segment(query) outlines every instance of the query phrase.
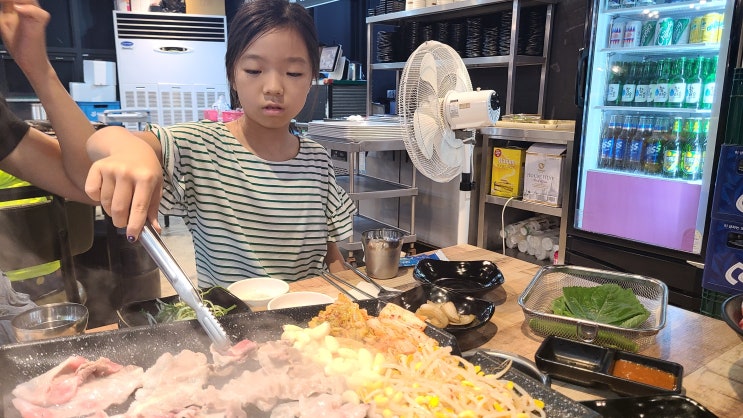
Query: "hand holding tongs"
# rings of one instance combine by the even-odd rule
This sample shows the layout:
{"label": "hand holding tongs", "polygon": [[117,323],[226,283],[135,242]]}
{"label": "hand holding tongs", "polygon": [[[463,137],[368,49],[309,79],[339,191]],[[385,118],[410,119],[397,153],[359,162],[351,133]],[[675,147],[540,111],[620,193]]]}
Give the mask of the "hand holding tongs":
{"label": "hand holding tongs", "polygon": [[231,342],[224,329],[210,310],[205,306],[199,293],[172,255],[161,239],[159,235],[148,222],[144,227],[140,236],[140,240],[151,257],[157,264],[182,300],[195,311],[198,321],[204,329],[218,351],[225,352],[232,346]]}

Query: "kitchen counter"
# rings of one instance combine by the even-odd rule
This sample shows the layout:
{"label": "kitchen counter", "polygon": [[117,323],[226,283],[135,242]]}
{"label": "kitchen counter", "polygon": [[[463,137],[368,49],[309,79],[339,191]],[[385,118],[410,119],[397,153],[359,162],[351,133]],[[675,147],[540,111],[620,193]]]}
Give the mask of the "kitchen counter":
{"label": "kitchen counter", "polygon": [[[683,387],[687,396],[699,402],[720,417],[738,416],[743,407],[743,340],[723,321],[668,305],[666,325],[656,336],[655,343],[639,353],[678,363],[684,367]],[[497,304],[491,323],[463,336],[459,341],[462,350],[477,348],[496,349],[518,354],[532,360],[543,338],[533,335],[524,323],[524,315],[516,300],[540,268],[530,263],[470,245],[459,245],[443,249],[444,254],[451,260],[489,260],[495,262],[504,274],[505,283],[484,296]],[[618,396],[612,392],[591,389],[553,380],[552,388],[578,401]],[[291,291],[308,290],[318,291],[336,296],[339,291],[319,277],[290,284]],[[396,278],[378,281],[383,285],[405,289],[413,286],[412,268],[401,268]],[[361,280],[350,270],[338,275],[354,284]]]}
{"label": "kitchen counter", "polygon": [[[668,306],[666,326],[656,335],[655,342],[639,353],[678,363],[684,367],[683,389],[685,395],[699,402],[720,417],[738,416],[743,407],[743,340],[722,321],[673,306]],[[524,322],[524,315],[516,300],[538,271],[538,266],[527,262],[470,245],[458,245],[441,250],[451,260],[489,260],[495,262],[504,274],[505,283],[484,296],[496,303],[496,309],[491,322],[459,339],[460,348],[464,351],[475,348],[494,349],[518,354],[531,360],[542,341],[541,337],[532,334]],[[552,388],[577,401],[618,396],[612,392],[581,387],[552,379]],[[339,292],[322,278],[318,277],[290,284],[291,291],[310,290],[337,296]],[[383,285],[406,289],[414,286],[415,281],[412,277],[412,268],[401,268],[396,278],[378,281]],[[350,270],[337,274],[351,283],[357,283],[362,280]],[[109,326],[90,331],[112,329],[116,326]]]}

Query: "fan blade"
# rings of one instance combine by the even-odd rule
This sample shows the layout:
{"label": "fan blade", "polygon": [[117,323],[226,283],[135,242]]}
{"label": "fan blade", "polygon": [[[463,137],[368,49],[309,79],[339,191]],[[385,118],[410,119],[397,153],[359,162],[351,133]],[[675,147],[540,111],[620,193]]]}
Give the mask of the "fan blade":
{"label": "fan blade", "polygon": [[422,154],[428,159],[432,157],[435,143],[441,139],[441,130],[439,127],[439,122],[425,111],[424,108],[419,107],[415,112],[413,118],[415,133],[418,140],[416,142]]}
{"label": "fan blade", "polygon": [[456,167],[460,166],[463,160],[465,150],[462,142],[456,139],[453,131],[446,129],[443,132],[442,139],[436,143],[436,150],[440,160],[449,167]]}
{"label": "fan blade", "polygon": [[432,54],[428,53],[421,58],[420,65],[420,80],[429,83],[438,98],[438,92],[437,88],[438,84],[438,75],[436,63],[435,59]]}

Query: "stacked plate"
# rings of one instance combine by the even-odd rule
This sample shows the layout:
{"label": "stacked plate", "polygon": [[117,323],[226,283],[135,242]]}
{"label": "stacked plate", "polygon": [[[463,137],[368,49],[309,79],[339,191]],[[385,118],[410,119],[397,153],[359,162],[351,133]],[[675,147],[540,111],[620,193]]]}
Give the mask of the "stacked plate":
{"label": "stacked plate", "polygon": [[511,32],[512,14],[511,10],[506,12],[502,12],[500,16],[500,28],[498,40],[498,45],[499,55],[510,55]]}
{"label": "stacked plate", "polygon": [[388,62],[395,62],[395,56],[394,41],[396,36],[396,32],[379,31],[377,39],[377,62],[383,63]]}
{"label": "stacked plate", "polygon": [[522,55],[541,56],[543,51],[544,33],[545,28],[546,10],[543,6],[524,9],[521,18],[518,45],[518,53]]}
{"label": "stacked plate", "polygon": [[453,22],[449,24],[449,41],[448,43],[460,56],[464,54],[466,36],[465,31],[465,25],[460,22]]}
{"label": "stacked plate", "polygon": [[435,39],[440,42],[448,44],[449,40],[449,22],[443,21],[445,22],[439,22],[435,23]]}
{"label": "stacked plate", "polygon": [[411,21],[404,24],[402,28],[402,34],[404,41],[403,48],[402,52],[404,56],[405,61],[409,55],[419,46],[421,42],[420,33],[420,22],[416,21]]}
{"label": "stacked plate", "polygon": [[420,43],[425,42],[430,40],[434,40],[436,39],[434,33],[434,26],[430,24],[425,24],[420,27]]}
{"label": "stacked plate", "polygon": [[487,27],[483,29],[482,42],[482,56],[495,56],[499,55],[499,49],[498,45],[499,33],[500,29],[497,25],[492,27]]}
{"label": "stacked plate", "polygon": [[465,46],[465,52],[464,56],[470,58],[478,57],[482,56],[482,17],[472,17],[466,19],[466,28],[467,34]]}
{"label": "stacked plate", "polygon": [[403,134],[400,124],[396,120],[384,121],[372,121],[368,120],[362,121],[323,121],[317,120],[308,123],[308,134],[311,136],[317,136],[340,139],[344,139],[353,142],[359,142],[369,140],[388,140],[391,138],[401,138]]}

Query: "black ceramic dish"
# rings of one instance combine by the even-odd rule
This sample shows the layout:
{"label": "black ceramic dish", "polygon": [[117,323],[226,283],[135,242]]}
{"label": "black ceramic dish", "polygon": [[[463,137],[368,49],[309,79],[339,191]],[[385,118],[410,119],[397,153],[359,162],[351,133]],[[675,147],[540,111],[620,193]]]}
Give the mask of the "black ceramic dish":
{"label": "black ceramic dish", "polygon": [[449,261],[430,259],[423,259],[416,264],[413,275],[417,280],[461,293],[476,295],[484,293],[500,285],[505,281],[502,273],[494,263],[486,260],[480,261]]}
{"label": "black ceramic dish", "polygon": [[714,418],[718,417],[693,399],[680,395],[658,395],[654,396],[630,397],[611,399],[584,401],[580,403],[599,413],[605,418],[673,417],[696,418]]}
{"label": "black ceramic dish", "polygon": [[[146,312],[154,316],[159,312],[158,305],[158,299],[162,302],[171,304],[180,301],[179,296],[174,295],[161,298],[135,302],[130,303],[125,305],[117,311],[118,321],[119,327],[128,327],[145,325],[149,325],[149,321],[145,313]],[[215,304],[227,308],[235,304],[235,307],[227,313],[227,315],[246,312],[251,312],[247,304],[224,288],[222,287],[214,287],[201,290],[204,294],[203,298]]]}
{"label": "black ceramic dish", "polygon": [[735,331],[743,338],[743,329],[738,325],[743,315],[741,311],[741,305],[743,302],[743,293],[732,296],[725,300],[721,306],[722,312],[722,319]]}
{"label": "black ceramic dish", "polygon": [[495,308],[494,303],[455,292],[436,286],[431,285],[423,282],[421,285],[388,299],[389,302],[394,303],[410,311],[414,312],[423,304],[429,301],[440,303],[451,301],[456,307],[460,315],[465,315],[470,314],[475,315],[474,321],[466,325],[450,325],[443,329],[454,334],[475,329],[485,324],[492,318]]}
{"label": "black ceramic dish", "polygon": [[[539,369],[552,377],[583,386],[605,388],[622,395],[633,396],[663,394],[679,394],[682,389],[683,368],[680,364],[624,351],[574,341],[553,336],[548,336],[542,343],[535,355],[535,361]],[[620,359],[669,373],[674,377],[673,389],[669,389],[615,376],[612,373],[616,361]]]}

